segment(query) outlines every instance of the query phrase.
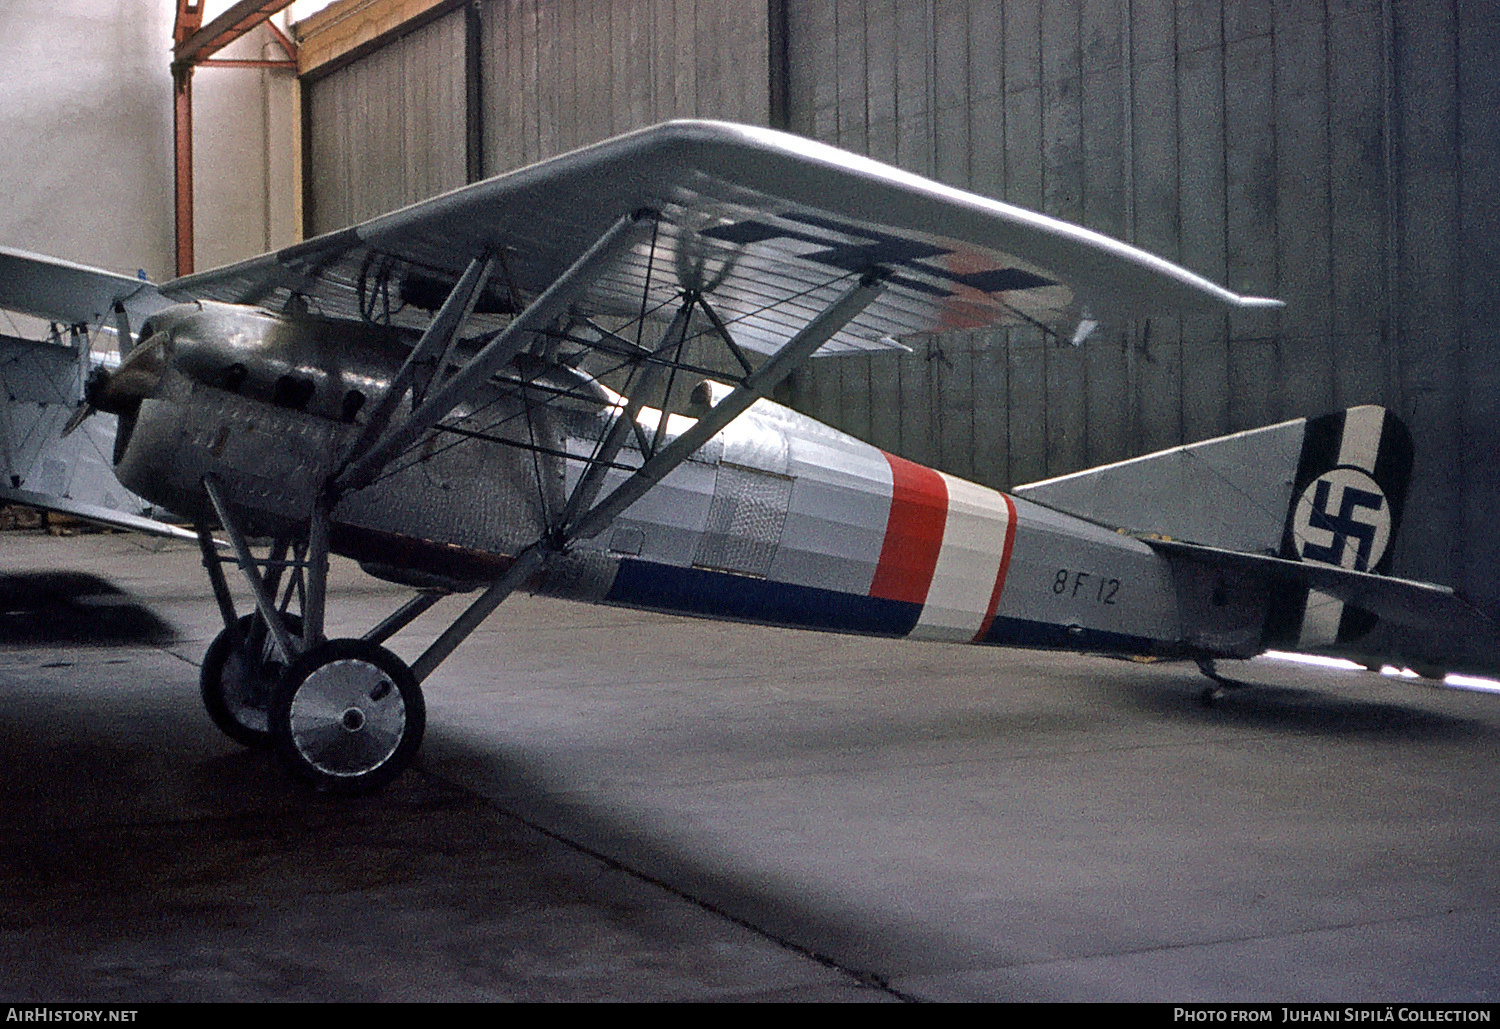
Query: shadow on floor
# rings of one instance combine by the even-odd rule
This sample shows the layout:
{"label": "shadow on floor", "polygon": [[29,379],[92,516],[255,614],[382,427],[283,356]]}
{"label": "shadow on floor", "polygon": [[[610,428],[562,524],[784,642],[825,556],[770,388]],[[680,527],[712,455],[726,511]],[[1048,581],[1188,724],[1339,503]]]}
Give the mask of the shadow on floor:
{"label": "shadow on floor", "polygon": [[1208,681],[1185,672],[1182,683],[1165,680],[1135,685],[1128,695],[1130,707],[1156,716],[1209,724],[1232,724],[1250,728],[1309,733],[1326,737],[1358,737],[1395,743],[1456,741],[1484,735],[1493,731],[1483,722],[1427,710],[1415,703],[1408,705],[1318,691],[1316,687],[1250,681],[1231,689],[1211,707],[1205,707],[1199,700]]}
{"label": "shadow on floor", "polygon": [[0,574],[0,644],[64,643],[114,645],[122,644],[163,645],[172,642],[176,635],[169,624],[108,581],[97,576],[78,572],[32,572]]}

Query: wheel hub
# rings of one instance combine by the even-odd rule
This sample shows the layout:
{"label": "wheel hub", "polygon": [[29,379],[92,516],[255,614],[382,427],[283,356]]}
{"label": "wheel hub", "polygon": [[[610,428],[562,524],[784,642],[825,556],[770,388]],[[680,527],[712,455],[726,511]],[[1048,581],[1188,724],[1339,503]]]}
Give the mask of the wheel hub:
{"label": "wheel hub", "polygon": [[289,713],[292,741],[303,758],[320,771],[333,776],[355,776],[367,774],[387,762],[400,745],[406,730],[406,710],[400,691],[393,688],[386,673],[374,664],[357,658],[347,658],[323,664],[306,676],[293,697]]}

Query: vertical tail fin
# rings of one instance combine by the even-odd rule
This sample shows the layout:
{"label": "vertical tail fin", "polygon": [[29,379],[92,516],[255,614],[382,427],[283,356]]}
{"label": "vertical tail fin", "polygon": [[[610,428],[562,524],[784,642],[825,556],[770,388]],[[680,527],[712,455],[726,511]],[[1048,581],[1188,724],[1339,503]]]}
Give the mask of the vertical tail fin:
{"label": "vertical tail fin", "polygon": [[[1409,431],[1400,420],[1380,406],[1361,406],[1307,421],[1279,553],[1283,558],[1387,575],[1401,523],[1413,461],[1413,447]],[[1287,585],[1273,596],[1264,638],[1266,646],[1311,649],[1352,643],[1371,629],[1377,617],[1316,590]]]}
{"label": "vertical tail fin", "polygon": [[[1362,406],[1317,418],[1296,420],[1220,437],[1018,488],[1017,495],[1091,520],[1155,537],[1223,550],[1388,574],[1401,521],[1414,457],[1407,427],[1382,407]],[[1376,616],[1318,591],[1283,580],[1273,588],[1263,629],[1258,612],[1237,628],[1275,649],[1317,649],[1350,644],[1374,627]]]}

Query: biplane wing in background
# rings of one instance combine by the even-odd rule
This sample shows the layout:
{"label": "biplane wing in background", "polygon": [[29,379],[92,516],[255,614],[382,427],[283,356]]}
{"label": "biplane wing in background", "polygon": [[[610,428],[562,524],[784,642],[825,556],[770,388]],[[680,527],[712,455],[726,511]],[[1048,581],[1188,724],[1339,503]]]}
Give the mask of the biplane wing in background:
{"label": "biplane wing in background", "polygon": [[113,417],[93,420],[74,433],[68,431],[92,371],[118,367],[119,353],[103,353],[90,346],[91,328],[109,320],[117,327],[172,304],[148,282],[0,247],[0,309],[51,321],[50,329],[39,339],[0,334],[0,503],[37,507],[128,530],[169,537],[192,539],[194,534],[156,518],[151,505],[122,487],[111,470],[115,430]]}
{"label": "biplane wing in background", "polygon": [[[249,261],[131,294],[153,307],[132,337],[122,283],[58,264],[59,296],[100,291],[127,353],[118,370],[91,384],[87,407],[117,414],[116,473],[132,491],[195,522],[225,626],[203,662],[203,699],[221,729],[244,744],[273,746],[292,770],[322,788],[358,791],[385,783],[412,759],[426,722],[419,684],[512,590],[813,629],[948,641],[1200,658],[1253,655],[1271,638],[1328,628],[1319,595],[1344,598],[1328,647],[1353,648],[1373,618],[1361,598],[1388,620],[1431,623],[1435,604],[1468,606],[1443,588],[1402,585],[1398,604],[1366,582],[1387,567],[1411,463],[1405,429],[1375,407],[1194,450],[1263,499],[1253,511],[1218,512],[1203,498],[1158,493],[1125,513],[1080,509],[1077,485],[1050,483],[1015,498],[911,463],[768,401],[769,392],[809,358],[893,347],[910,334],[998,324],[1034,324],[1076,345],[1102,320],[1171,310],[1222,313],[1279,307],[1275,300],[1239,296],[1172,264],[1100,235],[769,129],[679,121],[601,143]],[[359,639],[324,639],[326,562],[333,552],[417,591],[410,601]],[[479,594],[410,664],[381,645],[447,594]],[[80,308],[48,312],[46,259],[0,252],[0,276],[43,263],[41,277],[0,291],[41,316],[71,320]],[[230,598],[221,564],[237,564],[256,601],[242,618]],[[1200,526],[1181,539],[1150,538],[1153,504],[1166,524]],[[207,533],[210,519],[222,523],[235,556],[221,561]],[[1180,453],[1142,462],[1112,482],[1184,462]],[[1245,554],[1244,539],[1268,540],[1279,561]],[[1244,532],[1227,542],[1213,526],[1231,521]]]}

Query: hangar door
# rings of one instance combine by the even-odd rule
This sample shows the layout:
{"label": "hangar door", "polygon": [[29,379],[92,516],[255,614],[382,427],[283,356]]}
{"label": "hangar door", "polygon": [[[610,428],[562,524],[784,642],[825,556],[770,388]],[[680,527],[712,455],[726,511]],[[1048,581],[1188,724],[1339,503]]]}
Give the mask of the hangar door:
{"label": "hangar door", "polygon": [[508,0],[451,1],[434,8],[437,17],[404,26],[304,75],[305,231],[309,235],[335,230],[462,185],[671,118],[703,117],[767,125],[769,114],[767,0]]}

